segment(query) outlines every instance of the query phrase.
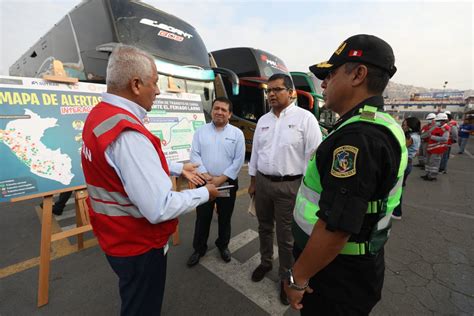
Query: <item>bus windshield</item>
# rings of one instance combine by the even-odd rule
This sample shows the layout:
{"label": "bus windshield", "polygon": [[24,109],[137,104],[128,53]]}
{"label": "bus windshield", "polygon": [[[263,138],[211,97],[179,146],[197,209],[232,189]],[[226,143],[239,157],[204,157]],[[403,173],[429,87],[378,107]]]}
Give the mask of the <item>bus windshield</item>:
{"label": "bus windshield", "polygon": [[110,5],[115,26],[120,42],[131,45],[135,45],[165,59],[184,65],[193,65],[209,68],[209,60],[207,54],[207,50],[202,39],[193,26],[174,16],[141,2],[110,1]]}

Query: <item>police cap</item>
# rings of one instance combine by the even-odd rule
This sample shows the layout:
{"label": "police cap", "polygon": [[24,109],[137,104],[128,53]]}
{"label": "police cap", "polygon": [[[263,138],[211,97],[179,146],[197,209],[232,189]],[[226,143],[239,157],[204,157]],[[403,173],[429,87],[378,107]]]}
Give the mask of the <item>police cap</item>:
{"label": "police cap", "polygon": [[391,78],[396,72],[395,59],[391,46],[383,40],[373,35],[359,34],[351,37],[344,41],[333,54],[329,60],[309,67],[310,71],[319,79],[324,80],[329,72],[346,63],[353,62],[372,65],[383,69],[387,71]]}

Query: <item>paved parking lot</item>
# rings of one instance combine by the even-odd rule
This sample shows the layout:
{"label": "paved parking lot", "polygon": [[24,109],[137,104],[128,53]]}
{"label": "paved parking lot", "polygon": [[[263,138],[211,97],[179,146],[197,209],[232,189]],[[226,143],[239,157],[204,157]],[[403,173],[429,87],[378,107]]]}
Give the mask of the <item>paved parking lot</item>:
{"label": "paved parking lot", "polygon": [[[403,220],[394,222],[391,237],[386,247],[387,269],[382,301],[374,309],[372,315],[474,315],[474,156],[474,142],[471,138],[467,148],[469,153],[452,156],[447,174],[440,175],[438,182],[427,182],[420,179],[422,171],[416,168],[410,176],[405,194]],[[0,283],[0,315],[118,315],[120,303],[117,288],[117,280],[91,233],[87,234],[86,249],[77,253],[72,238],[53,243],[50,279],[49,304],[41,308],[35,308],[38,280],[38,261],[40,236],[39,199],[24,202],[1,204]],[[213,221],[209,242],[210,250],[197,266],[188,269],[185,262],[192,251],[192,238],[195,215],[191,212],[180,219],[181,245],[170,248],[168,264],[168,276],[162,315],[297,315],[298,313],[280,304],[277,296],[278,278],[275,268],[262,283],[253,283],[249,276],[258,263],[258,239],[256,219],[247,213],[249,199],[246,191],[249,181],[245,167],[240,174],[240,189],[233,217],[233,226],[231,248],[233,259],[228,265],[222,262],[213,244],[216,234],[217,221]],[[57,231],[68,229],[74,222],[73,204],[69,204],[63,215],[55,218],[53,228]]]}

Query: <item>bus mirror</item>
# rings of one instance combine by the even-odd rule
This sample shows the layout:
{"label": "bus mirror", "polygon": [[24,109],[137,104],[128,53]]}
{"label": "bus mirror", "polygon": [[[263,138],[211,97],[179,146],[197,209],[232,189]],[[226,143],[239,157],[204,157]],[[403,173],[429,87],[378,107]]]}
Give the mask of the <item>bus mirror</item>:
{"label": "bus mirror", "polygon": [[301,90],[297,90],[296,89],[298,106],[310,111],[313,111],[314,105],[314,97],[309,93],[305,91]]}
{"label": "bus mirror", "polygon": [[212,68],[215,74],[219,74],[226,78],[231,82],[232,86],[232,91],[233,95],[238,95],[239,93],[239,79],[235,72],[229,69],[225,68],[217,67],[219,68]]}
{"label": "bus mirror", "polygon": [[204,96],[206,101],[208,101],[210,99],[209,88],[205,87],[204,88]]}

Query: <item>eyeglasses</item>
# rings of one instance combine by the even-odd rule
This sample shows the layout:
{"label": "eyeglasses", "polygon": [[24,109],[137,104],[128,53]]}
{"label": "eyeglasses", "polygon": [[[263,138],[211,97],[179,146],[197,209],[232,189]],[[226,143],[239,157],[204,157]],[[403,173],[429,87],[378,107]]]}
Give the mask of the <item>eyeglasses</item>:
{"label": "eyeglasses", "polygon": [[264,91],[268,92],[266,93],[269,94],[272,92],[275,92],[276,93],[280,92],[284,90],[289,90],[286,88],[281,87],[278,87],[274,88],[268,88]]}

